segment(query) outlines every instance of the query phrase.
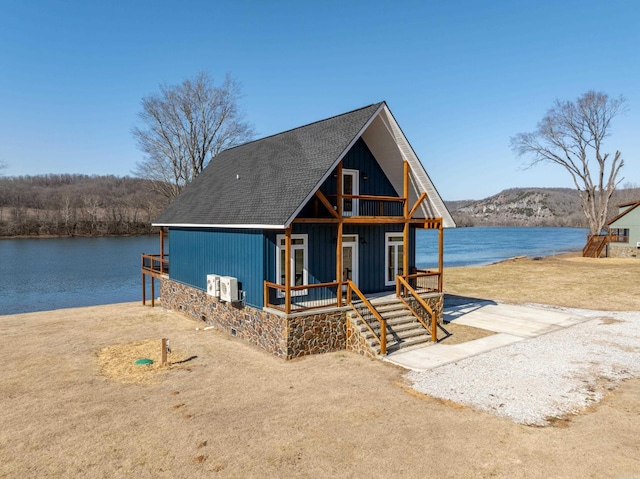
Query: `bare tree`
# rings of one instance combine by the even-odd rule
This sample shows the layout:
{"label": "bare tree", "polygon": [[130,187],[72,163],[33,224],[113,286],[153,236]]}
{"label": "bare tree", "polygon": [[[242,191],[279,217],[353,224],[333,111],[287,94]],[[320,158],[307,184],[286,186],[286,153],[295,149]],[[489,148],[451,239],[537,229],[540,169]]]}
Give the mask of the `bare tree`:
{"label": "bare tree", "polygon": [[620,152],[616,151],[613,157],[602,151],[603,141],[610,133],[611,121],[620,113],[626,111],[626,99],[621,96],[615,99],[602,92],[588,91],[574,102],[557,100],[532,133],[520,133],[511,138],[511,148],[517,155],[530,157],[529,167],[542,162],[549,162],[562,166],[569,172],[578,191],[592,236],[600,234],[606,222],[609,199],[623,178],[618,179],[618,175],[624,163]]}
{"label": "bare tree", "polygon": [[180,85],[160,87],[160,93],[142,98],[142,110],[139,115],[144,127],[135,127],[132,132],[137,141],[139,149],[145,154],[144,160],[138,163],[134,173],[138,176],[152,180],[153,188],[170,200],[177,196],[184,187],[191,182],[216,155],[224,150],[250,140],[254,134],[253,127],[245,121],[238,102],[241,97],[241,85],[228,74],[221,86],[215,86],[209,75],[201,72],[192,79],[185,80]]}

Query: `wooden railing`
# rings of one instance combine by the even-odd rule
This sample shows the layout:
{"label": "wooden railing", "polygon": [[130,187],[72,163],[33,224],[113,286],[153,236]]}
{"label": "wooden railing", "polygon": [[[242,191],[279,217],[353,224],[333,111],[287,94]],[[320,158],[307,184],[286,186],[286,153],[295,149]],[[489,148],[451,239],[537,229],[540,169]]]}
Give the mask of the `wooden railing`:
{"label": "wooden railing", "polygon": [[155,255],[146,254],[142,254],[142,270],[152,273],[159,274],[169,274],[169,262],[168,255],[155,254]]}
{"label": "wooden railing", "polygon": [[437,342],[437,316],[433,310],[407,281],[401,276],[396,276],[396,295],[407,307],[425,328],[425,329],[431,333],[431,338],[433,342]]}
{"label": "wooden railing", "polygon": [[[404,206],[405,198],[389,196],[363,195],[351,195],[343,194],[343,216],[378,216],[401,217],[404,215]],[[332,205],[335,206],[337,195],[328,195],[332,200]]]}
{"label": "wooden railing", "polygon": [[[386,354],[386,338],[387,332],[386,321],[351,280],[347,280],[347,295],[346,299],[348,304],[352,307],[353,311],[357,314],[376,339],[380,345],[380,354]],[[380,326],[380,334],[376,334],[372,326],[377,321]],[[353,293],[361,301],[356,304],[353,303],[352,298]]]}
{"label": "wooden railing", "polygon": [[414,269],[414,273],[406,276],[406,280],[413,289],[420,293],[431,292],[442,292],[442,275],[437,271],[424,270]]}
{"label": "wooden railing", "polygon": [[285,286],[267,281],[264,281],[264,306],[276,309],[288,313],[295,312],[326,307],[336,307],[338,304],[339,287],[341,286],[336,282],[304,285],[290,287],[291,299],[287,302]]}
{"label": "wooden railing", "polygon": [[609,242],[622,243],[629,243],[629,237],[628,235],[620,234],[610,234],[609,238]]}

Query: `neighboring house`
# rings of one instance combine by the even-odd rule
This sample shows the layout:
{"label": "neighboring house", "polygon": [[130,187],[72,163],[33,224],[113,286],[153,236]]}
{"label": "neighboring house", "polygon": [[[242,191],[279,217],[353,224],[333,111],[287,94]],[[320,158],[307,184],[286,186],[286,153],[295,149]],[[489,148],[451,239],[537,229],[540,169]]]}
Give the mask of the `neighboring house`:
{"label": "neighboring house", "polygon": [[[169,262],[164,254],[143,257],[143,273],[161,278],[161,302],[167,308],[184,312],[255,344],[282,358],[350,348],[374,355],[380,348],[373,350],[357,337],[355,322],[349,319],[351,298],[358,297],[360,306],[375,293],[400,291],[403,298],[412,297],[414,314],[421,304],[441,318],[443,228],[456,226],[427,174],[387,106],[382,102],[226,150],[215,157],[199,176],[163,211],[153,224],[169,231]],[[435,271],[416,271],[416,231],[423,228],[438,230],[439,266]],[[370,307],[371,320],[360,312],[359,319],[368,323],[359,329],[378,330],[378,340],[384,353],[380,324],[394,335],[392,322],[378,316]],[[423,292],[421,301],[414,295]]]}
{"label": "neighboring house", "polygon": [[608,257],[640,257],[640,201],[635,202],[627,203],[618,205],[618,215],[608,222],[609,230],[609,234]]}

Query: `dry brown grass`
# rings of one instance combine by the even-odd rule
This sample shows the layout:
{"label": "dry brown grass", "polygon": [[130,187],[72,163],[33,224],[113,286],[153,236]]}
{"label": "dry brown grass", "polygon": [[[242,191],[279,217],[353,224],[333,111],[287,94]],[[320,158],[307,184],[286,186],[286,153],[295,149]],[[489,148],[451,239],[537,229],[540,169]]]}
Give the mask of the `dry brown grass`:
{"label": "dry brown grass", "polygon": [[[286,362],[215,330],[196,332],[197,322],[168,312],[131,303],[124,304],[0,317],[3,362],[0,373],[0,477],[15,478],[92,477],[180,478],[215,477],[235,478],[396,477],[480,478],[487,477],[633,477],[639,474],[640,380],[629,381],[589,412],[555,428],[532,428],[406,390],[400,368],[343,351]],[[109,350],[127,357],[159,355],[158,340],[169,337],[174,352],[192,360],[165,368],[150,369],[150,378],[132,382],[128,372],[114,373],[118,381],[102,374],[101,358]],[[490,278],[519,270],[523,285],[527,263],[536,278],[547,264],[546,282],[558,281],[555,288],[563,288],[569,266],[586,263],[558,259],[536,262],[529,260],[481,268],[469,268],[474,282],[488,283]],[[448,276],[459,293],[481,295],[475,284],[465,286],[461,274],[450,270]],[[604,262],[591,267],[590,277],[602,276]],[[617,275],[611,272],[604,290],[618,284]],[[569,293],[573,305],[584,306],[577,297]],[[543,296],[530,296],[525,301],[542,302]],[[135,349],[146,344],[151,350]]]}
{"label": "dry brown grass", "polygon": [[523,258],[506,261],[487,266],[450,268],[445,269],[444,279],[445,291],[450,294],[517,303],[537,303],[579,308],[616,311],[633,310],[640,310],[640,259],[583,258],[573,254],[536,259]]}
{"label": "dry brown grass", "polygon": [[[167,358],[167,364],[163,365],[161,361],[161,355],[162,339],[152,339],[126,344],[118,344],[103,348],[97,355],[99,373],[116,381],[133,384],[154,384],[160,380],[159,375],[172,368],[187,367],[186,364],[191,358],[180,351],[173,348]],[[135,362],[140,359],[151,359],[154,363],[141,365]]]}

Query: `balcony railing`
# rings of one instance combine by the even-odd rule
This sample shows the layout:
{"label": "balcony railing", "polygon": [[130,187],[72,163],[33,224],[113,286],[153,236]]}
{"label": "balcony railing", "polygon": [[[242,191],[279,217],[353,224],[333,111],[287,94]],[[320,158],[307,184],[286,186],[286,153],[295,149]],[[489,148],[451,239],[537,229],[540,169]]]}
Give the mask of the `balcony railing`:
{"label": "balcony railing", "polygon": [[410,286],[419,293],[436,292],[442,292],[442,285],[440,272],[435,271],[414,269],[414,273],[407,276],[406,279]]}
{"label": "balcony railing", "polygon": [[142,254],[142,270],[154,274],[161,274],[159,275],[169,274],[169,262],[168,255],[163,255],[157,254],[153,255],[147,254]]}
{"label": "balcony railing", "polygon": [[[379,216],[402,217],[404,214],[404,198],[388,196],[360,195],[344,195],[343,196],[343,216]],[[335,207],[337,195],[329,195],[332,205]]]}
{"label": "balcony railing", "polygon": [[277,309],[286,313],[297,312],[312,309],[328,307],[336,307],[338,304],[338,293],[339,284],[336,282],[295,286],[290,286],[291,294],[289,306],[286,301],[286,289],[284,285],[277,284],[266,281],[264,283],[264,301],[265,307]]}

